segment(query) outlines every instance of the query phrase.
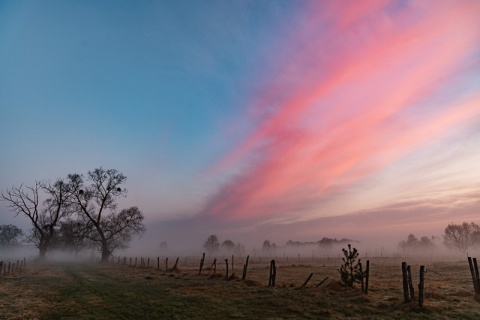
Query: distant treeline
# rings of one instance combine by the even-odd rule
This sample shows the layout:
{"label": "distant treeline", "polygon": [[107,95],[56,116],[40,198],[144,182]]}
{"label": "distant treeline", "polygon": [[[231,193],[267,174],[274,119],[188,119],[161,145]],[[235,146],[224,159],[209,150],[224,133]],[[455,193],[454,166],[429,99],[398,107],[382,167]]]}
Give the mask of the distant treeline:
{"label": "distant treeline", "polygon": [[331,238],[325,237],[315,242],[311,241],[304,242],[298,241],[293,241],[291,240],[287,241],[286,246],[289,247],[301,247],[305,246],[318,245],[326,247],[329,247],[338,244],[360,243],[359,241],[350,239],[343,238],[339,240],[336,238]]}

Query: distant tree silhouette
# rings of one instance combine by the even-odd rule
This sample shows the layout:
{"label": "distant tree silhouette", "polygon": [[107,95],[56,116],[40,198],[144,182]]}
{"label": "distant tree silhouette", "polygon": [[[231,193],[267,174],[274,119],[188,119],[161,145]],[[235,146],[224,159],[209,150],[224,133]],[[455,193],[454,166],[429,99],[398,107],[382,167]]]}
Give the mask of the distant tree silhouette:
{"label": "distant tree silhouette", "polygon": [[262,250],[266,252],[269,252],[276,249],[277,246],[276,245],[273,241],[272,244],[269,240],[265,240],[262,246]]}
{"label": "distant tree silhouette", "polygon": [[229,240],[224,240],[221,246],[221,248],[224,250],[229,251],[229,252],[234,250],[235,248],[235,243],[233,241]]}
{"label": "distant tree silhouette", "polygon": [[415,252],[420,251],[424,252],[432,249],[436,246],[435,245],[431,240],[431,239],[423,235],[419,241],[415,235],[411,234],[410,233],[407,237],[407,240],[403,240],[399,242],[398,246],[400,250],[404,251],[404,253],[409,252]]}
{"label": "distant tree silhouette", "polygon": [[14,225],[10,224],[8,225],[0,225],[0,246],[5,247],[13,246],[14,245],[18,244],[18,242],[19,238],[23,235],[23,231],[19,228]]}
{"label": "distant tree silhouette", "polygon": [[450,224],[445,228],[444,235],[444,243],[447,247],[458,250],[465,254],[469,248],[475,245],[480,243],[480,226],[473,222],[470,223],[464,222],[461,224]]}
{"label": "distant tree silhouette", "polygon": [[218,236],[211,234],[204,243],[203,247],[207,252],[212,253],[219,250],[220,245],[219,241],[217,237]]}

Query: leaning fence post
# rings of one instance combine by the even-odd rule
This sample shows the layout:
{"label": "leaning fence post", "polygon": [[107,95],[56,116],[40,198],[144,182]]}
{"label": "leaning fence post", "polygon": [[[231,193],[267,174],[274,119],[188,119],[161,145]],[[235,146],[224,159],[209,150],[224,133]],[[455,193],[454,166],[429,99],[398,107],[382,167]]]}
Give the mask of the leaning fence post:
{"label": "leaning fence post", "polygon": [[204,264],[205,254],[204,252],[200,262],[199,273],[199,275],[201,275],[202,269]]}
{"label": "leaning fence post", "polygon": [[309,277],[305,280],[305,282],[297,289],[301,289],[305,287],[306,285],[310,280],[313,275],[313,273],[310,273]]}
{"label": "leaning fence post", "polygon": [[179,257],[177,257],[176,261],[172,269],[173,270],[177,270],[178,260],[179,262]]}
{"label": "leaning fence post", "polygon": [[402,262],[402,270],[403,286],[404,302],[407,303],[409,302],[408,283],[407,274],[407,264],[406,262]]}
{"label": "leaning fence post", "polygon": [[420,266],[420,274],[419,291],[419,306],[420,308],[423,307],[424,297],[424,274],[425,268],[424,266]]}
{"label": "leaning fence post", "polygon": [[244,265],[242,277],[242,280],[245,280],[246,278],[247,268],[248,270],[249,255],[247,255],[246,262]]}
{"label": "leaning fence post", "polygon": [[471,257],[468,257],[468,261],[470,269],[472,280],[474,288],[474,290],[476,294],[479,293],[478,284],[477,280],[476,282],[476,277]]}
{"label": "leaning fence post", "polygon": [[480,293],[480,277],[477,263],[477,259],[475,258],[473,258],[474,269],[475,271],[475,275],[477,286],[478,292],[476,293]]}

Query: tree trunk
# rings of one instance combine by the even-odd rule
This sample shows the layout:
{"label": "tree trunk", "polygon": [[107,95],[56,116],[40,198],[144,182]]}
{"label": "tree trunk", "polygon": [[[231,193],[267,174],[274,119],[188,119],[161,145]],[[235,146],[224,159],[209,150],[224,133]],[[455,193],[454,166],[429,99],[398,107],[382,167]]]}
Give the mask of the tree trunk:
{"label": "tree trunk", "polygon": [[44,260],[49,243],[48,239],[42,234],[40,237],[40,241],[38,246],[39,250],[39,260]]}
{"label": "tree trunk", "polygon": [[108,244],[107,241],[102,241],[102,251],[101,249],[102,255],[101,262],[104,263],[108,262],[109,256],[110,258],[111,253],[108,248]]}
{"label": "tree trunk", "polygon": [[45,258],[46,253],[47,249],[46,245],[42,244],[40,244],[39,249],[39,258],[40,260],[44,260]]}

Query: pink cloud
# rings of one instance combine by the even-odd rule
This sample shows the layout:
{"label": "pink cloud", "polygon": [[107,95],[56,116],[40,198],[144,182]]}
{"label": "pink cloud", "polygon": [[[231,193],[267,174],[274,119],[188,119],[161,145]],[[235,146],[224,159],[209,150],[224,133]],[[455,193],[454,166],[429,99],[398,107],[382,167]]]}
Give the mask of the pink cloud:
{"label": "pink cloud", "polygon": [[[480,114],[480,95],[474,95],[464,98],[452,95],[448,104],[429,107],[427,102],[438,94],[448,77],[455,72],[461,60],[478,51],[480,35],[478,16],[480,9],[478,2],[443,2],[427,8],[407,7],[396,11],[381,2],[357,2],[354,6],[337,2],[330,3],[327,11],[313,10],[310,19],[299,28],[299,38],[309,40],[297,54],[286,54],[289,58],[260,96],[253,100],[250,114],[263,115],[259,125],[249,136],[217,165],[218,171],[243,163],[244,171],[230,181],[211,199],[203,210],[204,214],[228,218],[270,217],[303,212],[316,209],[321,198],[330,192],[347,187],[361,178],[376,172],[410,152],[428,143],[440,135]],[[286,50],[292,51],[290,46],[298,45],[299,40],[293,38],[285,44]],[[412,114],[423,114],[422,123],[408,117]],[[317,34],[324,26],[325,19],[331,24],[327,30]]]}

